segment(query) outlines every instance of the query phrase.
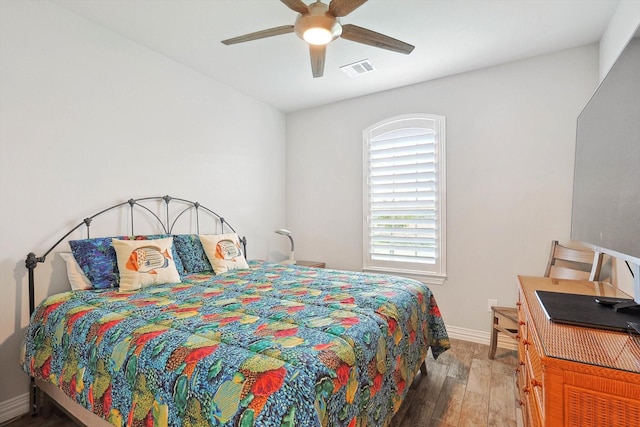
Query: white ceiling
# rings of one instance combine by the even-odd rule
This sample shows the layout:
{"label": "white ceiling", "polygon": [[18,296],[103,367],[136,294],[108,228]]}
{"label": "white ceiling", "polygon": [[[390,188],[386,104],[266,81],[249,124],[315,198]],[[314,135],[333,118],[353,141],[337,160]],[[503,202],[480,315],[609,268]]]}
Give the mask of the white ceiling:
{"label": "white ceiling", "polygon": [[[225,47],[220,40],[276,26],[293,24],[297,14],[277,0],[51,0],[56,3],[123,36],[279,109],[289,112],[516,60],[599,41],[620,0],[370,0],[340,21],[344,24],[350,23],[388,35],[417,46],[409,56],[341,39],[328,45],[324,77],[312,78],[307,44],[292,33]],[[351,78],[342,72],[338,67],[368,58],[376,68],[375,72]]]}

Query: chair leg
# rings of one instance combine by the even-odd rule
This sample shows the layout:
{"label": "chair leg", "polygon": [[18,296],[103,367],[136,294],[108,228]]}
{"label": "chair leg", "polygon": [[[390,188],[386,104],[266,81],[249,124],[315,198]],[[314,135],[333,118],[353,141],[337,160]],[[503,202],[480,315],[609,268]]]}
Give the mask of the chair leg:
{"label": "chair leg", "polygon": [[498,330],[493,326],[498,323],[498,318],[494,316],[493,321],[491,327],[491,333],[489,349],[489,353],[488,355],[489,359],[494,359],[497,346],[497,340]]}

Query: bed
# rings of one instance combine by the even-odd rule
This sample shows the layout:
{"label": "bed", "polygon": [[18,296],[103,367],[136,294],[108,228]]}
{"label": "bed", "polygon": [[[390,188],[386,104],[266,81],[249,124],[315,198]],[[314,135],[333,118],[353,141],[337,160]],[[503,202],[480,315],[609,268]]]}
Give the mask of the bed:
{"label": "bed", "polygon": [[[158,220],[162,233],[111,238],[85,238],[69,242],[76,250],[80,242],[101,242],[99,252],[115,246],[118,271],[107,287],[65,291],[46,298],[35,308],[33,300],[35,267],[53,248],[40,257],[28,255],[32,313],[21,356],[22,367],[32,378],[34,391],[40,390],[85,424],[127,426],[387,426],[399,408],[415,375],[422,369],[429,349],[435,359],[449,347],[449,340],[433,294],[423,283],[399,277],[288,265],[245,259],[246,239],[239,237],[223,218],[195,202],[165,196],[131,200],[108,209],[130,206],[132,225],[134,212],[150,201],[155,208],[142,207],[144,214]],[[217,221],[215,236],[228,236],[211,247],[200,231],[200,213],[210,213]],[[106,273],[108,269],[98,265],[84,252],[73,250],[73,261],[96,283],[95,272]],[[131,288],[119,246],[127,246],[127,269],[136,261],[136,277],[152,277],[157,281]],[[176,217],[197,225],[193,234],[175,234]],[[179,275],[157,282],[162,266],[173,262]],[[91,216],[54,244],[55,248],[79,228],[90,228]],[[159,205],[166,211],[165,219],[153,212]],[[222,263],[229,267],[226,271],[212,272]],[[170,212],[176,201],[186,206]],[[161,246],[169,241],[175,246]]]}

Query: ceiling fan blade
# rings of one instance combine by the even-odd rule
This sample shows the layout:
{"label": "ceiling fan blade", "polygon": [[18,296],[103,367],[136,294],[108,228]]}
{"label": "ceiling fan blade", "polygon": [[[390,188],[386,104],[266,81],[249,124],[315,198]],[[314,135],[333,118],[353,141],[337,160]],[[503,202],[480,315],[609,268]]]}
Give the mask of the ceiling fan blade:
{"label": "ceiling fan blade", "polygon": [[281,0],[286,6],[295,11],[301,14],[309,13],[308,12],[308,8],[306,4],[302,1],[300,0]]}
{"label": "ceiling fan blade", "polygon": [[329,5],[329,12],[335,17],[342,17],[347,15],[359,7],[368,0],[332,0]]}
{"label": "ceiling fan blade", "polygon": [[342,25],[342,32],[341,37],[348,40],[381,48],[404,54],[408,54],[412,52],[414,46],[388,36],[351,24]]}
{"label": "ceiling fan blade", "polygon": [[326,49],[326,45],[309,45],[310,50],[311,64],[312,71],[314,79],[315,78],[324,76],[323,75],[325,63]]}
{"label": "ceiling fan blade", "polygon": [[223,44],[227,45],[245,42],[284,34],[291,33],[295,30],[293,25],[286,25],[282,26],[259,31],[228,39],[222,41]]}

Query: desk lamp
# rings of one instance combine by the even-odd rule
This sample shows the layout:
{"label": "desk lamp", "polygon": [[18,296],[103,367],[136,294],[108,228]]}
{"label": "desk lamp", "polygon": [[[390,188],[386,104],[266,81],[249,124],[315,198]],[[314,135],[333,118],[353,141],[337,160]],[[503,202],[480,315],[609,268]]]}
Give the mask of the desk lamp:
{"label": "desk lamp", "polygon": [[287,260],[282,261],[282,264],[295,264],[296,262],[294,256],[294,242],[290,231],[286,229],[281,229],[274,231],[278,234],[283,235],[288,237],[291,243],[291,247],[289,259]]}

